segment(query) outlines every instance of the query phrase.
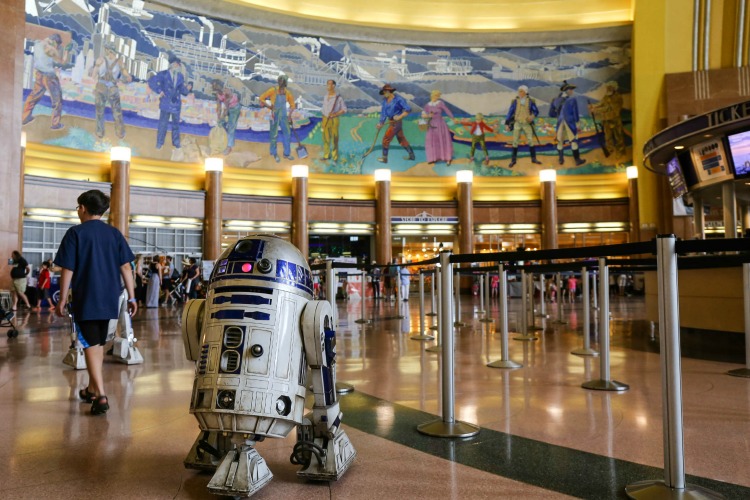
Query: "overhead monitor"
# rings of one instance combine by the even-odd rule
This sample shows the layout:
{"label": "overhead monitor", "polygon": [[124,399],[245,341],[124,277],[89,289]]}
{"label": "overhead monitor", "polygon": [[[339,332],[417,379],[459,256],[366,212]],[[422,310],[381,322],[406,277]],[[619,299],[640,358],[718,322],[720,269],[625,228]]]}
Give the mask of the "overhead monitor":
{"label": "overhead monitor", "polygon": [[733,178],[726,155],[722,138],[715,138],[692,147],[691,154],[699,183],[701,187],[712,184],[725,181]]}
{"label": "overhead monitor", "polygon": [[674,198],[678,198],[687,193],[687,187],[684,175],[678,158],[676,155],[667,163],[666,168],[667,174],[672,192]]}
{"label": "overhead monitor", "polygon": [[727,137],[736,179],[750,177],[750,130],[726,136]]}

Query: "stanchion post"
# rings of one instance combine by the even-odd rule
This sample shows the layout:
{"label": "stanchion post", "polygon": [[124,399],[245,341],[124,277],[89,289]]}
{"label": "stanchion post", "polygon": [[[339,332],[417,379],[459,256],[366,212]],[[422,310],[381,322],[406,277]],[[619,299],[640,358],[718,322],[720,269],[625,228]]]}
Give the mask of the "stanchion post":
{"label": "stanchion post", "polygon": [[436,286],[435,282],[437,277],[437,273],[434,269],[432,273],[431,284],[431,309],[430,313],[427,313],[427,316],[437,316],[436,307]]}
{"label": "stanchion post", "polygon": [[[582,348],[571,351],[571,354],[582,356],[593,357],[599,356],[599,352],[590,347],[590,332],[591,312],[590,303],[587,299],[583,299],[583,346]],[[589,273],[587,268],[583,266],[581,273],[582,293],[584,297],[588,297],[589,291]]]}
{"label": "stanchion post", "polygon": [[419,330],[418,334],[411,337],[412,340],[433,340],[434,337],[425,333],[425,306],[424,301],[424,272],[420,270],[419,273],[419,309],[420,313],[419,320]]}
{"label": "stanchion post", "polygon": [[445,318],[442,315],[442,281],[441,277],[443,272],[439,264],[434,268],[433,281],[436,281],[436,296],[437,308],[436,325],[433,327],[436,332],[436,344],[425,349],[426,352],[437,353],[442,352],[442,347],[443,337],[441,328]]}
{"label": "stanchion post", "polygon": [[485,273],[484,286],[480,293],[484,293],[484,300],[485,316],[479,321],[489,323],[494,321],[492,317],[492,304],[490,296],[490,285],[491,277],[489,272]]}
{"label": "stanchion post", "polygon": [[[686,483],[684,461],[681,374],[679,320],[678,269],[674,235],[659,235],[657,239],[657,264],[659,323],[660,335],[660,356],[662,372],[662,401],[664,452],[664,481],[655,480],[641,481],[626,486],[626,493],[630,498],[641,499],[716,499],[724,497],[711,490]],[[602,281],[606,281],[602,275]]]}
{"label": "stanchion post", "polygon": [[372,322],[370,320],[366,319],[365,314],[365,304],[366,282],[366,273],[363,269],[362,273],[361,282],[361,301],[360,299],[361,318],[356,320],[355,319],[355,323],[360,324],[368,324]]}
{"label": "stanchion post", "polygon": [[479,277],[479,286],[478,291],[480,298],[480,310],[477,312],[481,315],[482,315],[486,313],[485,309],[484,292],[484,274],[480,274]]}
{"label": "stanchion post", "polygon": [[555,301],[556,299],[557,318],[555,321],[556,324],[566,324],[567,322],[563,320],[562,303],[562,278],[561,273],[556,273],[556,294]]}
{"label": "stanchion post", "polygon": [[464,438],[473,436],[479,433],[479,427],[465,422],[457,421],[455,417],[454,342],[453,309],[452,299],[453,279],[452,265],[450,261],[450,252],[445,252],[440,254],[440,260],[442,272],[441,279],[442,284],[441,307],[442,370],[442,419],[417,426],[418,432],[435,437],[452,438],[459,437]]}
{"label": "stanchion post", "polygon": [[[528,300],[529,290],[526,272],[522,269],[521,274],[521,280],[522,290],[521,303],[522,313],[520,314],[521,322],[521,335],[513,337],[513,340],[524,341],[531,341],[538,340],[538,337],[529,332],[528,321]],[[532,298],[533,300],[533,293]]]}
{"label": "stanchion post", "polygon": [[[333,261],[329,259],[330,260],[326,260],[326,291],[327,299],[331,305],[333,317],[334,330],[338,330],[338,313],[336,303],[336,292],[337,284],[334,278]],[[335,385],[337,394],[346,394],[351,392],[355,389],[353,386],[347,383],[336,381]]]}
{"label": "stanchion post", "polygon": [[599,284],[598,291],[600,308],[599,315],[600,349],[600,379],[588,381],[581,385],[585,389],[621,392],[628,390],[629,385],[610,379],[609,334],[609,304],[608,281],[608,269],[605,258],[599,258]]}
{"label": "stanchion post", "polygon": [[507,273],[502,264],[499,267],[499,284],[500,288],[499,301],[499,323],[501,331],[501,359],[487,364],[488,367],[496,368],[515,369],[524,366],[509,359],[508,346],[508,305],[507,282]]}
{"label": "stanchion post", "polygon": [[453,324],[454,326],[459,327],[467,326],[467,323],[462,322],[461,313],[461,304],[460,283],[461,279],[458,267],[455,274],[454,286],[455,294],[455,321]]}
{"label": "stanchion post", "polygon": [[750,263],[744,263],[742,268],[743,276],[743,291],[744,313],[745,347],[745,368],[731,370],[726,373],[730,375],[740,377],[750,378]]}

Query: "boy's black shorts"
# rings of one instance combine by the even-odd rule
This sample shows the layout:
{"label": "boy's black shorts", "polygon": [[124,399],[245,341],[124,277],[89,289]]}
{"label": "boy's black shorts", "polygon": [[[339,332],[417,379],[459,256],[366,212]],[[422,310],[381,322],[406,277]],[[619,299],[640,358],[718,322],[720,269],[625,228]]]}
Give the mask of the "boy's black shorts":
{"label": "boy's black shorts", "polygon": [[78,336],[84,348],[99,345],[105,345],[108,333],[109,325],[110,320],[86,320],[84,321],[76,321]]}

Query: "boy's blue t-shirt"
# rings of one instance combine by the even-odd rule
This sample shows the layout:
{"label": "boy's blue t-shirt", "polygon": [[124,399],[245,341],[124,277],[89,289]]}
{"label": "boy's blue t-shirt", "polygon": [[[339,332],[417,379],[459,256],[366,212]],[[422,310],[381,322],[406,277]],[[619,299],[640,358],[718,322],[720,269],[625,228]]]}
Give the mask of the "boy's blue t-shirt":
{"label": "boy's blue t-shirt", "polygon": [[130,262],[135,258],[129,246],[119,230],[99,220],[89,220],[79,225],[69,228],[63,238],[54,261],[56,265],[73,271],[71,286],[73,293],[72,306],[76,321],[113,319],[119,316],[119,298],[122,288],[120,266]]}

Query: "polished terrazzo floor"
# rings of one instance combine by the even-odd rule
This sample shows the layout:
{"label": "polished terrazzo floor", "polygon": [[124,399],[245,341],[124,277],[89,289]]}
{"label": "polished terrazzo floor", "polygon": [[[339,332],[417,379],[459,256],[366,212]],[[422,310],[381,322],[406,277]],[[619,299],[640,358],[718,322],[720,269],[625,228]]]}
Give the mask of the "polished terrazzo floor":
{"label": "polished terrazzo floor", "polygon": [[[644,319],[643,297],[614,297],[611,302],[611,378],[630,385],[629,391],[618,393],[584,390],[580,383],[599,378],[599,360],[570,355],[582,342],[583,315],[581,303],[564,305],[560,324],[555,304],[548,308],[550,320],[537,319],[539,341],[510,341],[510,358],[524,366],[515,370],[487,368],[485,364],[500,358],[500,338],[493,324],[478,322],[479,299],[464,296],[461,317],[469,325],[456,330],[455,418],[481,426],[480,434],[470,439],[433,438],[417,433],[416,426],[439,418],[441,410],[441,355],[424,351],[435,343],[410,340],[419,328],[418,303],[414,295],[409,303],[367,300],[366,316],[374,322],[360,327],[360,302],[339,302],[338,378],[356,388],[341,399],[345,428],[358,452],[356,462],[340,481],[328,484],[299,481],[289,457],[296,436],[263,441],[257,447],[276,477],[253,498],[537,498],[578,497],[598,499],[624,497],[624,486],[637,481],[663,478],[662,425],[658,335]],[[9,340],[0,329],[0,492],[2,499],[31,498],[215,498],[205,489],[211,475],[183,468],[182,462],[198,432],[197,423],[188,411],[194,366],[185,358],[179,324],[181,307],[140,310],[132,322],[145,363],[131,366],[106,361],[105,374],[111,410],[105,417],[92,417],[76,395],[88,376],[61,364],[69,343],[67,321],[44,313],[18,313],[19,338]],[[725,371],[743,366],[743,336],[721,334],[723,349],[712,349],[711,332],[687,332],[693,342],[682,352],[685,464],[689,483],[707,487],[730,498],[750,498],[750,379],[726,376]],[[510,329],[515,329],[520,301],[512,299]],[[598,331],[592,319],[592,346],[597,347]]]}

